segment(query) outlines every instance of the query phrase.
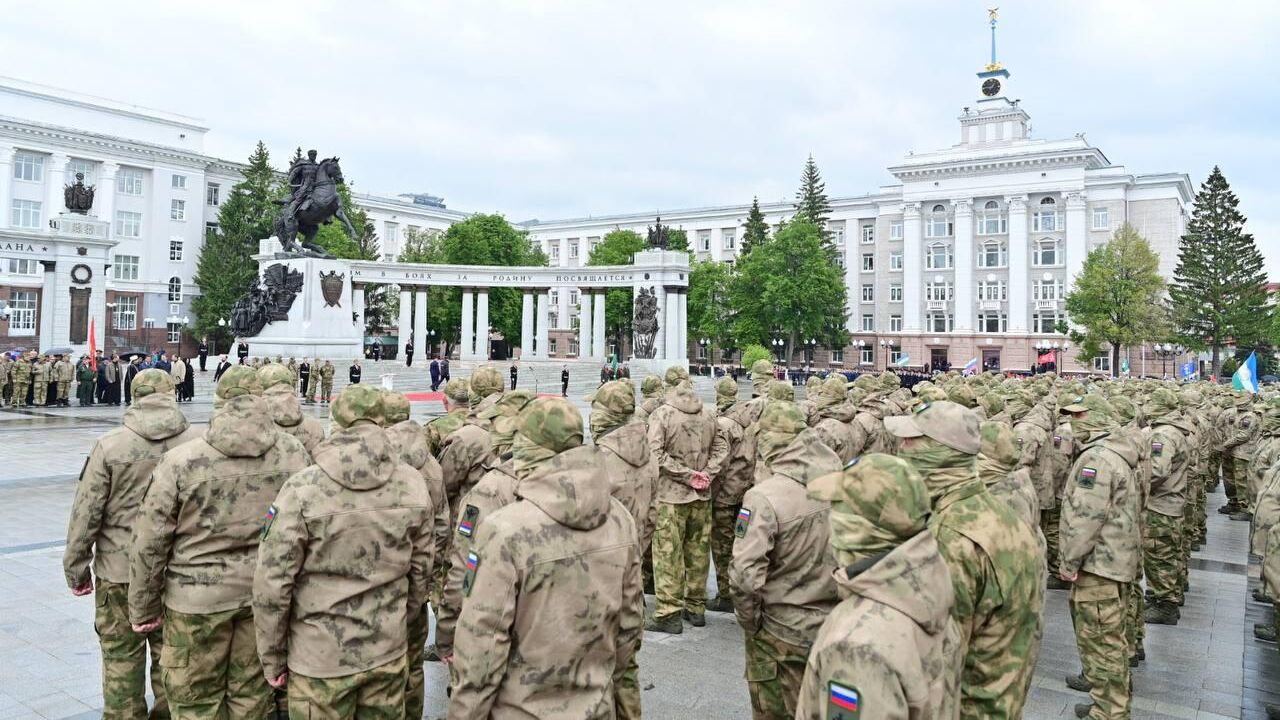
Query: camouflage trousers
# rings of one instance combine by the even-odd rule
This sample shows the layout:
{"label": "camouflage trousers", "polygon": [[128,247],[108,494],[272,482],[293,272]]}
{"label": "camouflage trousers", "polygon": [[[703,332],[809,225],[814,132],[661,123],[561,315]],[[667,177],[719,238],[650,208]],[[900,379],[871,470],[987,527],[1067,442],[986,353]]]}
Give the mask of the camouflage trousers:
{"label": "camouflage trousers", "polygon": [[[1223,481],[1225,494],[1228,499],[1230,505],[1238,505],[1239,501],[1237,497],[1237,489],[1233,479],[1235,471],[1235,459],[1229,455],[1223,455],[1221,458],[1221,476]],[[1216,465],[1211,465],[1211,468],[1216,468]]]}
{"label": "camouflage trousers", "polygon": [[1128,647],[1128,658],[1138,654],[1139,650],[1144,648],[1145,634],[1145,621],[1142,584],[1141,577],[1128,584],[1125,594],[1125,634]]}
{"label": "camouflage trousers", "polygon": [[425,690],[424,666],[425,646],[429,631],[429,613],[425,604],[415,619],[409,621],[407,629],[408,648],[405,658],[407,665],[407,680],[404,692],[405,718],[421,719],[424,713]]}
{"label": "camouflage trousers", "polygon": [[320,401],[324,403],[329,403],[333,392],[333,384],[332,380],[322,380],[320,391]]}
{"label": "camouflage trousers", "polygon": [[795,716],[799,693],[807,664],[808,648],[791,644],[776,637],[763,628],[751,635],[747,635],[745,643],[746,661],[745,674],[750,695],[754,720],[789,720]]}
{"label": "camouflage trousers", "polygon": [[1229,482],[1234,488],[1235,503],[1244,509],[1252,510],[1254,503],[1254,499],[1250,492],[1248,473],[1250,461],[1246,458],[1232,457],[1230,464],[1231,469],[1229,478],[1224,477],[1224,482]]}
{"label": "camouflage trousers", "polygon": [[[162,685],[159,663],[161,643],[161,633],[158,629],[144,636],[133,632],[128,616],[127,604],[128,584],[107,582],[98,577],[94,593],[96,606],[94,627],[98,635],[102,656],[103,720],[141,720],[149,717],[154,719],[170,717]],[[151,685],[156,701],[149,715],[146,700],[147,661],[148,649],[151,655]]]}
{"label": "camouflage trousers", "polygon": [[707,579],[709,567],[710,500],[701,500],[682,504],[658,502],[657,519],[652,544],[656,602],[653,618],[660,619],[678,615],[683,609],[698,615],[705,612]]}
{"label": "camouflage trousers", "polygon": [[314,403],[318,384],[318,377],[313,373],[308,379],[305,396],[306,401],[309,402]]}
{"label": "camouflage trousers", "polygon": [[1179,570],[1182,541],[1182,519],[1165,515],[1148,510],[1146,514],[1146,528],[1143,540],[1143,569],[1146,579],[1146,594],[1149,601],[1160,603],[1179,603],[1183,594]]}
{"label": "camouflage trousers", "polygon": [[63,402],[69,400],[69,391],[70,383],[66,381],[60,381],[56,383],[56,398],[59,402]]}
{"label": "camouflage trousers", "polygon": [[736,505],[713,505],[711,511],[710,549],[716,573],[717,598],[730,598],[729,571],[733,556],[734,532],[737,516],[741,506]]}
{"label": "camouflage trousers", "polygon": [[174,720],[202,720],[210,718],[265,718],[274,706],[272,691],[265,678],[257,652],[252,608],[247,607],[210,614],[188,614],[166,609],[163,627],[163,644],[160,660],[165,691]]}
{"label": "camouflage trousers", "polygon": [[291,673],[288,684],[290,720],[348,720],[354,718],[378,720],[404,720],[405,714],[406,658],[402,656],[395,660],[373,669],[341,677],[329,678],[313,678]]}
{"label": "camouflage trousers", "polygon": [[1129,585],[1081,571],[1072,587],[1070,603],[1078,650],[1085,677],[1093,684],[1090,693],[1093,704],[1089,717],[1095,720],[1127,720],[1130,716],[1131,691],[1128,660],[1130,649],[1125,635],[1126,607],[1128,601]]}
{"label": "camouflage trousers", "polygon": [[1060,558],[1060,503],[1053,508],[1041,509],[1041,528],[1046,542],[1046,561],[1050,576],[1057,576]]}
{"label": "camouflage trousers", "polygon": [[14,382],[13,387],[13,391],[11,397],[13,406],[20,407],[26,406],[26,400],[30,387],[30,383],[19,380]]}
{"label": "camouflage trousers", "polygon": [[641,693],[638,680],[638,658],[639,646],[630,658],[627,668],[615,684],[614,691],[615,715],[616,720],[640,720],[642,716],[641,699]]}

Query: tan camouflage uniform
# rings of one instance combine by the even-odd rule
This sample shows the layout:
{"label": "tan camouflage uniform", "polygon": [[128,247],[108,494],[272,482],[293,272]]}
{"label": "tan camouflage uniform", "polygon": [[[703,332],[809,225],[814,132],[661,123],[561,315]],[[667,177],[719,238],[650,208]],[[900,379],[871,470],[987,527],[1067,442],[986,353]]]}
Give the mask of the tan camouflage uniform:
{"label": "tan camouflage uniform", "polygon": [[273,363],[268,364],[257,370],[263,389],[263,395],[272,418],[277,428],[299,440],[310,454],[324,438],[324,426],[319,420],[302,412],[301,405],[294,391],[296,380],[285,366]]}
{"label": "tan camouflage uniform", "polygon": [[11,399],[13,407],[27,407],[27,395],[31,386],[34,370],[32,362],[26,357],[20,357],[13,365],[10,372],[12,387]]}
{"label": "tan camouflage uniform", "polygon": [[[731,591],[729,585],[729,570],[732,560],[735,526],[743,495],[753,485],[756,448],[753,428],[764,408],[766,400],[761,393],[771,378],[772,366],[766,359],[756,363],[763,366],[763,373],[752,370],[753,399],[718,407],[717,432],[725,447],[726,455],[719,474],[712,481],[712,525],[710,535],[710,548],[716,571],[717,598],[710,609],[723,612],[733,611]],[[717,384],[718,404],[736,400],[737,384],[729,377]],[[731,383],[733,394],[728,394]],[[752,433],[748,440],[749,429]]]}
{"label": "tan camouflage uniform", "polygon": [[1187,500],[1188,470],[1192,457],[1188,440],[1194,433],[1194,427],[1180,414],[1177,394],[1168,388],[1158,388],[1150,396],[1147,408],[1152,414],[1153,424],[1149,442],[1152,470],[1151,488],[1145,504],[1145,529],[1143,535],[1143,565],[1146,582],[1147,610],[1144,618],[1146,622],[1176,624],[1183,595],[1182,578],[1179,570],[1184,531],[1183,520]]}
{"label": "tan camouflage uniform", "polygon": [[637,408],[635,415],[636,419],[647,422],[649,415],[663,404],[666,387],[661,378],[655,375],[651,375],[644,378],[641,384],[641,392],[643,400]]}
{"label": "tan camouflage uniform", "polygon": [[52,377],[56,384],[56,399],[59,404],[67,404],[69,400],[70,385],[74,378],[74,369],[71,363],[64,356],[55,362],[52,369]]}
{"label": "tan camouflage uniform", "polygon": [[821,383],[810,401],[813,410],[807,419],[810,425],[836,454],[844,465],[863,453],[866,442],[866,436],[862,424],[856,421],[856,407],[847,402],[845,381],[842,376],[834,376]]}
{"label": "tan camouflage uniform", "polygon": [[320,383],[320,402],[323,404],[328,404],[333,396],[333,381],[335,372],[335,368],[331,361],[326,359],[323,364],[318,369],[318,373],[313,370],[313,374],[318,374]]}

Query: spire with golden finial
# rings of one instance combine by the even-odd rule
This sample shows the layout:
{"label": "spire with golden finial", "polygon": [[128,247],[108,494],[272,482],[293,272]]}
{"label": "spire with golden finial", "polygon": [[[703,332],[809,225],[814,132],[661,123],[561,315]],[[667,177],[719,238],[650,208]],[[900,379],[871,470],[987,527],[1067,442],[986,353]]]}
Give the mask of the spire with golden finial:
{"label": "spire with golden finial", "polygon": [[985,67],[985,71],[991,71],[1000,70],[1003,66],[997,61],[996,52],[996,30],[998,19],[998,7],[988,8],[991,32],[991,59],[989,64]]}

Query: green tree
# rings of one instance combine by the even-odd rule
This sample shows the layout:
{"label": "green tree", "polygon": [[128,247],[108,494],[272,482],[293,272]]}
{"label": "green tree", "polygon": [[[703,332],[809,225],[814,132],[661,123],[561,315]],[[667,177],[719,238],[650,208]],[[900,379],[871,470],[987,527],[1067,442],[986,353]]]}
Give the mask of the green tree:
{"label": "green tree", "polygon": [[847,291],[842,271],[823,254],[823,240],[817,227],[805,220],[794,220],[783,225],[768,242],[758,246],[747,256],[740,259],[730,287],[730,301],[734,312],[733,335],[738,345],[744,347],[752,343],[768,345],[774,337],[786,340],[787,358],[799,339],[812,337],[825,346],[842,347],[847,343]]}
{"label": "green tree", "polygon": [[[614,265],[627,265],[632,263],[635,254],[646,250],[647,240],[634,231],[618,229],[607,233],[590,253],[587,266]],[[633,325],[633,290],[626,288],[611,288],[606,293],[606,308],[605,315],[606,333],[613,338],[616,346],[620,349],[624,346],[624,340],[631,337]],[[674,244],[676,233],[680,233],[687,249],[687,238],[682,230],[671,230],[668,235],[669,242]]]}
{"label": "green tree", "polygon": [[670,229],[668,233],[668,250],[673,251],[681,251],[689,253],[692,258],[692,253],[688,238],[687,232],[682,229]]}
{"label": "green tree", "polygon": [[812,155],[807,158],[802,175],[802,183],[796,194],[795,219],[809,222],[819,230],[823,245],[829,258],[833,261],[838,258],[838,250],[833,243],[833,235],[827,228],[831,207],[820,172]]}
{"label": "green tree", "polygon": [[739,255],[741,257],[750,253],[753,247],[763,244],[769,236],[769,226],[759,206],[758,196],[753,196],[753,201],[746,220],[743,225],[744,232]]}
{"label": "green tree", "polygon": [[1229,342],[1240,346],[1251,346],[1263,340],[1270,329],[1272,309],[1267,304],[1266,277],[1263,258],[1251,234],[1244,232],[1245,217],[1237,209],[1238,199],[1216,165],[1194,200],[1192,217],[1180,241],[1178,262],[1169,292],[1175,326],[1185,344],[1196,349],[1211,349],[1213,374],[1221,371],[1221,351]]}
{"label": "green tree", "polygon": [[270,164],[269,154],[264,144],[259,142],[250,157],[241,181],[234,186],[219,208],[218,229],[207,233],[200,251],[193,281],[200,292],[192,301],[192,310],[195,315],[193,330],[196,336],[213,338],[218,346],[228,347],[233,338],[231,328],[218,326],[219,320],[230,320],[232,307],[256,282],[258,268],[252,257],[258,250],[258,241],[271,236],[274,218],[279,206],[273,202],[284,195],[283,188]]}
{"label": "green tree", "polygon": [[1071,322],[1083,330],[1073,330],[1070,335],[1079,348],[1078,358],[1085,362],[1103,354],[1105,345],[1109,345],[1112,376],[1119,374],[1121,347],[1165,338],[1168,330],[1168,317],[1161,300],[1165,285],[1158,271],[1158,258],[1144,238],[1128,223],[1118,229],[1110,240],[1089,253],[1064,304]]}
{"label": "green tree", "polygon": [[741,366],[749,370],[754,363],[759,360],[773,360],[773,354],[768,349],[761,345],[753,343],[746,346],[742,351]]}
{"label": "green tree", "polygon": [[337,186],[341,208],[351,223],[356,234],[354,238],[348,237],[340,221],[335,218],[330,224],[322,225],[314,241],[335,257],[345,259],[374,260],[378,259],[379,245],[374,224],[370,221],[366,212],[354,203],[350,189],[347,184]]}
{"label": "green tree", "polygon": [[689,287],[687,304],[688,318],[687,325],[691,340],[696,343],[702,339],[710,340],[709,357],[714,357],[714,351],[734,346],[731,328],[733,318],[729,298],[733,271],[730,265],[722,262],[694,262],[689,274]]}

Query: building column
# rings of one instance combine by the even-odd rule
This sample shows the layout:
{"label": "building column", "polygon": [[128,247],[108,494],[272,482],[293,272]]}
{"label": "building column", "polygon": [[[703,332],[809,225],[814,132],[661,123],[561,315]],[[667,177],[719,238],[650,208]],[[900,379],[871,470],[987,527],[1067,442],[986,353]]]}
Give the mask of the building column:
{"label": "building column", "polygon": [[1005,197],[1008,210],[1008,251],[1009,278],[1008,297],[1008,328],[1010,332],[1025,333],[1028,328],[1027,314],[1029,274],[1027,204],[1027,199],[1025,195]]}
{"label": "building column", "polygon": [[489,300],[487,288],[482,288],[477,291],[477,309],[475,343],[475,354],[478,359],[488,360],[490,355],[489,328]]}
{"label": "building column", "polygon": [[687,288],[682,288],[679,293],[679,298],[677,308],[677,331],[679,340],[678,345],[678,352],[677,359],[688,360],[688,353],[687,302],[688,296]]}
{"label": "building column", "polygon": [[599,359],[594,356],[593,333],[593,297],[589,288],[579,290],[579,306],[578,319],[579,323],[578,332],[579,358]]}
{"label": "building column", "polygon": [[44,171],[45,175],[45,199],[43,205],[42,219],[47,227],[47,220],[57,217],[61,212],[65,212],[64,179],[67,165],[69,160],[67,154],[55,153],[48,158]]}
{"label": "building column", "polygon": [[971,198],[952,200],[954,209],[954,314],[955,320],[953,329],[957,332],[970,332],[973,328],[974,307],[973,294],[973,206]]}
{"label": "building column", "polygon": [[461,322],[460,333],[460,346],[459,357],[463,360],[470,360],[474,354],[474,308],[473,291],[469,288],[464,288],[462,294]]}
{"label": "building column", "polygon": [[[109,224],[109,236],[114,232],[114,205],[116,193],[116,178],[119,167],[116,163],[104,162],[99,166],[98,177],[95,190],[94,207],[90,212]],[[107,261],[112,262],[113,258],[109,257]],[[361,311],[363,316],[363,305]]]}
{"label": "building column", "polygon": [[603,359],[606,355],[606,300],[607,292],[601,292],[594,298],[592,322],[593,326],[592,335],[593,343],[592,356]]}
{"label": "building column", "polygon": [[549,292],[548,288],[541,288],[537,290],[536,311],[535,318],[536,324],[535,351],[534,356],[539,359],[545,359],[549,358],[548,348],[549,336],[548,332]]}
{"label": "building column", "polygon": [[0,144],[0,229],[9,228],[11,217],[11,208],[12,162],[14,151],[14,146],[7,144]]}
{"label": "building column", "polygon": [[352,310],[355,317],[352,323],[362,327],[367,327],[365,315],[366,306],[365,285],[352,285]]}
{"label": "building column", "polygon": [[677,360],[680,356],[679,311],[679,292],[677,288],[666,289],[666,301],[664,314],[666,327],[664,332],[666,353],[664,357],[669,360]]}
{"label": "building column", "polygon": [[413,296],[412,289],[406,286],[401,286],[399,297],[399,302],[397,332],[397,357],[403,350],[403,345],[408,341],[412,328],[412,300]]}
{"label": "building column", "polygon": [[526,289],[522,294],[522,302],[520,360],[528,360],[533,356],[534,340],[534,305],[533,294]]}
{"label": "building column", "polygon": [[429,354],[428,325],[428,299],[426,287],[418,287],[415,293],[414,329],[413,338],[413,346],[416,354],[420,361],[427,361]]}
{"label": "building column", "polygon": [[38,329],[39,346],[42,352],[52,347],[54,340],[54,330],[56,309],[57,293],[61,291],[57,283],[56,261],[41,261],[43,272],[43,284],[37,321]]}
{"label": "building column", "polygon": [[1063,289],[1069,292],[1072,288],[1076,277],[1082,269],[1087,253],[1086,199],[1083,192],[1069,192],[1066,197],[1065,228],[1066,277]]}
{"label": "building column", "polygon": [[659,326],[654,339],[654,359],[666,359],[666,339],[668,323],[667,314],[667,297],[665,287],[659,284],[654,286],[653,290],[655,294],[657,307],[657,320]]}
{"label": "building column", "polygon": [[922,272],[922,231],[920,203],[914,202],[905,204],[903,229],[904,239],[903,262],[903,328],[905,332],[919,332],[921,328],[921,310],[922,294],[921,290]]}

